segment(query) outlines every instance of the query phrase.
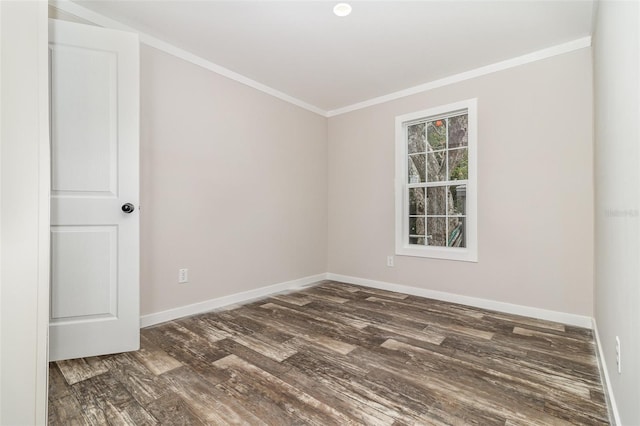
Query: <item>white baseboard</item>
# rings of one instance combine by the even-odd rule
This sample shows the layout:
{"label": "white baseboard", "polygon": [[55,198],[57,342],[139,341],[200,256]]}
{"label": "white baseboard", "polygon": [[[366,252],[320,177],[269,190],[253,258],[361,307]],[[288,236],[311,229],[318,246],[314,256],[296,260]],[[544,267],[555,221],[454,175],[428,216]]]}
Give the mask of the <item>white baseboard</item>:
{"label": "white baseboard", "polygon": [[159,312],[141,316],[140,321],[141,328],[184,317],[206,312],[227,306],[240,303],[247,303],[253,300],[264,298],[271,295],[300,288],[317,282],[326,279],[326,274],[323,273],[298,279],[267,286],[256,289],[233,294],[188,305]]}
{"label": "white baseboard", "polygon": [[330,273],[323,273],[259,288],[188,305],[141,316],[141,327],[146,327],[168,321],[205,312],[235,304],[248,302],[282,292],[294,290],[326,279],[408,294],[497,311],[557,322],[592,329],[593,321],[591,317],[548,310],[532,307],[438,291],[385,282],[381,281]]}
{"label": "white baseboard", "polygon": [[622,425],[613,392],[604,354],[602,350],[602,345],[599,336],[597,323],[594,317],[592,321],[594,335],[597,349],[596,354],[598,361],[602,379],[604,380],[604,386],[609,410],[610,420],[614,426],[618,425]]}
{"label": "white baseboard", "polygon": [[326,279],[359,285],[439,300],[507,313],[519,315],[561,323],[590,329],[593,326],[591,317],[514,304],[438,291],[379,281],[331,273],[326,273]]}
{"label": "white baseboard", "polygon": [[331,273],[324,273],[263,287],[256,289],[238,293],[142,316],[141,321],[141,328],[180,318],[205,312],[235,304],[248,302],[282,292],[294,290],[326,279],[336,281],[413,295],[507,313],[542,319],[585,328],[593,329],[593,321],[591,317],[514,304],[415,287],[368,279]]}

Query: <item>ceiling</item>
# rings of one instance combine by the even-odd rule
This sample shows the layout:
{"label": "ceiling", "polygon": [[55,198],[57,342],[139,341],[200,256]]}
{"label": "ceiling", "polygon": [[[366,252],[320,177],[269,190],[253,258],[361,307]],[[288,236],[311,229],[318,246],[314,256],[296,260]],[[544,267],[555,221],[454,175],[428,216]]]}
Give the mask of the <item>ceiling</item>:
{"label": "ceiling", "polygon": [[331,111],[432,81],[591,35],[593,0],[551,1],[350,1],[354,11],[348,17],[340,18],[331,13],[336,1],[142,1],[128,0],[110,1],[76,0],[75,3],[185,50],[324,111]]}

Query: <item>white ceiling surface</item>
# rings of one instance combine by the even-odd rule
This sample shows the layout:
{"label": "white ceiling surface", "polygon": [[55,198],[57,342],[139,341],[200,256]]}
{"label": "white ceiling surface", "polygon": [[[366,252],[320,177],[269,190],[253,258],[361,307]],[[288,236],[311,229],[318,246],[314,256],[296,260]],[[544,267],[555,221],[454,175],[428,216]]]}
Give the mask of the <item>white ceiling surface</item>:
{"label": "white ceiling surface", "polygon": [[76,0],[75,3],[178,47],[325,111],[331,111],[456,74],[591,35],[593,1],[360,1],[352,1],[353,13],[342,19],[331,12],[337,1],[108,1]]}

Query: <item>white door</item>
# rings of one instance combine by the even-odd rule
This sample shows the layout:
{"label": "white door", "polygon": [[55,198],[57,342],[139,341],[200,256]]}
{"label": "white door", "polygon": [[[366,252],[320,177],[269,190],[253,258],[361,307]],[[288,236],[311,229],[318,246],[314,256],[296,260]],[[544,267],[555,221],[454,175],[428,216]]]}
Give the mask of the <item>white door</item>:
{"label": "white door", "polygon": [[51,20],[49,30],[50,61],[52,178],[51,183],[51,268],[50,361],[134,350],[139,348],[139,58],[139,46],[137,35],[85,25]]}

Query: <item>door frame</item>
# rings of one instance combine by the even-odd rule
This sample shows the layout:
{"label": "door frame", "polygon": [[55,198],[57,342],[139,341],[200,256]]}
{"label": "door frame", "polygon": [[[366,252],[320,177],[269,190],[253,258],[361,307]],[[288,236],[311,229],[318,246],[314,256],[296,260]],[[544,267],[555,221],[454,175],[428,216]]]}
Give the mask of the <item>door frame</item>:
{"label": "door frame", "polygon": [[46,424],[47,416],[49,289],[49,266],[50,260],[49,231],[50,153],[49,148],[48,5],[45,0],[30,2],[0,2],[0,90],[2,94],[0,101],[0,236],[0,354],[0,424]]}

